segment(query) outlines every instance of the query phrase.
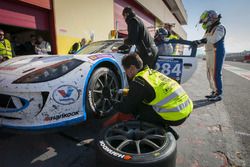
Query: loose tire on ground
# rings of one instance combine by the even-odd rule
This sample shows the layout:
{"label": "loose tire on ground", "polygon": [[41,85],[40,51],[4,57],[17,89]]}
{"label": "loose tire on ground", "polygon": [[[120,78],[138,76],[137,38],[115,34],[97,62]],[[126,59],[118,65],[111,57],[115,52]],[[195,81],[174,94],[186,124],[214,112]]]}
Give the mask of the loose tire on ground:
{"label": "loose tire on ground", "polygon": [[175,167],[176,159],[176,154],[177,150],[176,141],[174,137],[170,132],[166,132],[163,128],[148,123],[137,121],[129,121],[115,124],[102,130],[99,136],[95,141],[96,147],[96,157],[97,167]]}

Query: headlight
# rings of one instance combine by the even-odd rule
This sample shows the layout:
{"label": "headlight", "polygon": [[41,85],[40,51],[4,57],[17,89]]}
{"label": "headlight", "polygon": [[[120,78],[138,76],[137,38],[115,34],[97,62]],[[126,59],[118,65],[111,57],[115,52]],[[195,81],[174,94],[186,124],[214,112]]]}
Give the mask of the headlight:
{"label": "headlight", "polygon": [[14,83],[36,83],[49,81],[60,77],[64,75],[72,70],[78,66],[83,63],[83,61],[75,59],[70,59],[72,60],[68,60],[51,65],[37,70],[26,75],[20,78],[13,82]]}

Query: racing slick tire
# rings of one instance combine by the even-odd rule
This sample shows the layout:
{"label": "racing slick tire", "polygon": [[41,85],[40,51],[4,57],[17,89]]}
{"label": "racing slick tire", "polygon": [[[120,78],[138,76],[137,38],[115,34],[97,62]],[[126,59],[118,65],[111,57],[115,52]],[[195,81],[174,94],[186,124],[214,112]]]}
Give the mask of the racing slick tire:
{"label": "racing slick tire", "polygon": [[118,79],[116,75],[111,69],[104,67],[100,67],[95,70],[94,71],[91,76],[88,84],[86,96],[86,105],[87,113],[89,114],[88,117],[90,116],[92,117],[93,116],[98,118],[106,116],[112,111],[113,107],[113,103],[112,99],[117,99],[118,95],[113,91],[111,90],[118,90],[120,85]]}
{"label": "racing slick tire", "polygon": [[96,157],[97,167],[176,167],[176,156],[177,148],[176,141],[172,133],[166,131],[165,129],[149,123],[137,121],[128,121],[126,122],[117,123],[109,127],[105,128],[100,132],[99,137],[95,140],[96,148]]}

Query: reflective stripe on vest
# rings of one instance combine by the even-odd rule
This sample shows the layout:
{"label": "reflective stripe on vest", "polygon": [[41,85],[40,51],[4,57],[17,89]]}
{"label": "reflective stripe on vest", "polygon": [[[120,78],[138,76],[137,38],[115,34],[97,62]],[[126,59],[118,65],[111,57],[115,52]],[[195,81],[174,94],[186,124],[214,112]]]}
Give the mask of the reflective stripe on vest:
{"label": "reflective stripe on vest", "polygon": [[178,96],[182,95],[184,92],[185,94],[185,92],[182,87],[180,87],[171,94],[164,99],[159,102],[156,104],[154,105],[157,106],[162,106]]}
{"label": "reflective stripe on vest", "polygon": [[160,113],[169,112],[179,112],[185,108],[190,104],[190,100],[189,99],[187,100],[183,103],[174,108],[168,109],[164,108],[160,108],[156,106],[153,106],[154,110]]}
{"label": "reflective stripe on vest", "polygon": [[155,91],[155,99],[154,99],[150,102],[143,102],[146,104],[151,105],[154,109],[160,116],[166,120],[169,120],[174,121],[182,119],[188,116],[192,111],[193,106],[192,101],[191,101],[186,93],[180,85],[175,81],[169,78],[163,74],[154,70],[150,70],[149,68],[145,68],[144,70],[139,72],[135,77],[141,77],[147,81]]}
{"label": "reflective stripe on vest", "polygon": [[12,58],[12,52],[11,43],[8,41],[10,40],[4,39],[4,45],[1,41],[0,44],[0,54],[1,56],[9,58],[9,59]]}

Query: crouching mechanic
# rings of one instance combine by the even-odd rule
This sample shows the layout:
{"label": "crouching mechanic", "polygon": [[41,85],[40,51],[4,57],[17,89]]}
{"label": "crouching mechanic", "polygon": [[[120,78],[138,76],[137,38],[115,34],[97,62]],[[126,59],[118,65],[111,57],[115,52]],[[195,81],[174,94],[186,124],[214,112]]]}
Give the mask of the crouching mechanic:
{"label": "crouching mechanic", "polygon": [[138,54],[134,53],[123,57],[122,64],[129,79],[133,79],[132,80],[129,85],[128,95],[124,97],[124,100],[115,104],[114,109],[118,112],[109,119],[104,123],[104,127],[110,125],[118,121],[128,120],[133,118],[133,117],[139,120],[155,124],[159,126],[167,127],[170,126],[177,126],[183,123],[193,110],[193,104],[189,97],[183,89],[177,82],[173,80],[161,73],[152,69],[147,66],[143,67],[143,63],[141,59]]}

